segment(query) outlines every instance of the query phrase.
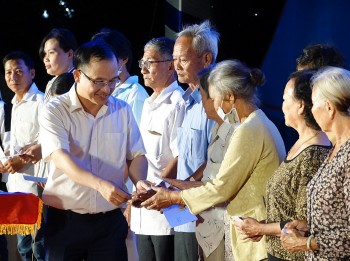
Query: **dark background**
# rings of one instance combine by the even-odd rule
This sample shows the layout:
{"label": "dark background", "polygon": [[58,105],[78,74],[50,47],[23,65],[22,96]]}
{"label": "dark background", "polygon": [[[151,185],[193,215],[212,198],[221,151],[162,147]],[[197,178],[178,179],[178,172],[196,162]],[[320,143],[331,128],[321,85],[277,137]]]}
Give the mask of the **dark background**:
{"label": "dark background", "polygon": [[[63,2],[58,0],[2,0],[0,18],[3,26],[1,30],[2,38],[0,52],[0,57],[3,58],[5,54],[16,49],[20,49],[28,52],[35,58],[37,72],[36,83],[42,90],[50,78],[44,69],[43,63],[39,60],[38,51],[42,38],[54,27],[66,27],[72,31],[80,44],[89,40],[91,36],[97,32],[103,27],[111,27],[119,30],[127,36],[133,45],[134,54],[133,73],[141,75],[136,62],[143,55],[143,46],[150,38],[164,35],[165,18],[168,14],[165,7],[166,1],[154,0],[142,1],[138,0],[118,1],[67,0]],[[217,28],[221,35],[220,48],[218,60],[229,58],[241,59],[252,66],[260,66],[274,32],[284,1],[277,0],[271,1],[192,1],[184,0],[192,3],[189,8],[193,15],[187,13],[183,18],[182,24],[196,22],[200,22],[204,19],[210,19]],[[48,19],[43,17],[44,9],[49,15]],[[67,11],[66,8],[73,11]]]}
{"label": "dark background", "polygon": [[[39,58],[38,51],[42,39],[53,27],[66,27],[72,31],[80,44],[84,43],[103,27],[108,27],[116,29],[124,33],[129,39],[133,46],[134,58],[132,74],[141,75],[140,70],[137,66],[137,60],[141,58],[143,53],[143,46],[151,37],[165,36],[165,25],[172,24],[177,25],[176,32],[181,30],[183,24],[200,22],[208,18],[217,28],[221,35],[219,47],[218,61],[232,58],[241,60],[249,66],[261,68],[266,76],[266,83],[261,89],[262,108],[271,120],[276,124],[280,131],[288,149],[295,140],[296,134],[293,129],[285,127],[283,114],[281,110],[283,90],[289,74],[295,70],[295,60],[305,46],[317,43],[328,43],[336,46],[343,52],[345,59],[349,62],[350,52],[349,47],[350,37],[348,26],[350,22],[350,1],[340,0],[183,0],[128,0],[124,1],[112,0],[0,0],[0,19],[1,25],[0,58],[9,52],[18,49],[24,50],[35,58],[37,72],[35,80],[39,88],[43,91],[51,76],[47,75],[42,62]],[[174,9],[168,2],[181,3],[182,7],[177,16],[168,10]],[[7,93],[7,86],[0,82],[3,95],[8,100],[12,94]],[[43,18],[44,10],[48,13],[49,18]],[[139,77],[140,83],[143,77]]]}

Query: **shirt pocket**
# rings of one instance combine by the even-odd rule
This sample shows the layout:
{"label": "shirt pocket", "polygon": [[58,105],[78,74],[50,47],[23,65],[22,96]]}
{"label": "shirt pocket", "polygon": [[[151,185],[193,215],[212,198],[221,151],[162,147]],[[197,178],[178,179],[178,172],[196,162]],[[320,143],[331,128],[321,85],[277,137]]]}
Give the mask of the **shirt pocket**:
{"label": "shirt pocket", "polygon": [[105,133],[103,138],[104,142],[103,146],[100,147],[99,151],[103,156],[104,154],[104,159],[111,162],[111,163],[124,164],[126,160],[126,158],[127,150],[126,152],[127,141],[125,138],[125,134],[123,133]]}
{"label": "shirt pocket", "polygon": [[16,129],[15,136],[16,134],[17,145],[21,147],[22,147],[31,143],[37,138],[38,134],[38,130],[35,125],[31,122],[21,120],[17,125],[15,129]]}

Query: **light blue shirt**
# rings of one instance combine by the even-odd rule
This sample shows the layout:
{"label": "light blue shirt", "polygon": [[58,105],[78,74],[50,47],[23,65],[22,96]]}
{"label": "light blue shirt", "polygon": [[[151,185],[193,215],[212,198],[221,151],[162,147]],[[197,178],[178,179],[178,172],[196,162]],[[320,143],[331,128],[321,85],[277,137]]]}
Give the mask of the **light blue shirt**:
{"label": "light blue shirt", "polygon": [[[215,122],[212,120],[208,119],[202,104],[201,96],[198,86],[193,92],[189,87],[184,94],[185,106],[185,114],[182,126],[178,130],[177,138],[178,140],[178,148],[179,152],[177,170],[177,179],[184,180],[193,174],[201,165],[207,161],[207,152],[211,137],[211,132]],[[195,222],[191,222],[180,226],[175,227],[175,231],[180,232],[195,232]]]}
{"label": "light blue shirt", "polygon": [[139,127],[143,106],[145,99],[149,97],[149,96],[145,89],[142,85],[138,83],[138,76],[130,76],[127,80],[117,87],[112,94],[112,96],[113,96],[124,101],[128,103],[132,109],[135,119]]}

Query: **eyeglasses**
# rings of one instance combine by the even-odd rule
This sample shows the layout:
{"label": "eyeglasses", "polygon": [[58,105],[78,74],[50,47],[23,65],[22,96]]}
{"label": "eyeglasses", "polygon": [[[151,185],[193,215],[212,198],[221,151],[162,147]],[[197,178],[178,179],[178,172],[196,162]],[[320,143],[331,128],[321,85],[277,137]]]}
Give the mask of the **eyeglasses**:
{"label": "eyeglasses", "polygon": [[80,72],[92,83],[95,87],[100,89],[107,85],[110,89],[116,88],[116,87],[121,81],[119,77],[119,75],[121,71],[118,71],[118,76],[115,78],[109,81],[103,80],[95,80],[86,75],[82,70],[77,70]]}
{"label": "eyeglasses", "polygon": [[141,60],[138,61],[139,67],[141,70],[143,67],[144,66],[148,69],[150,69],[151,65],[151,64],[155,63],[159,63],[164,62],[173,61],[173,59],[169,59],[167,60],[151,61],[145,60],[147,61]]}

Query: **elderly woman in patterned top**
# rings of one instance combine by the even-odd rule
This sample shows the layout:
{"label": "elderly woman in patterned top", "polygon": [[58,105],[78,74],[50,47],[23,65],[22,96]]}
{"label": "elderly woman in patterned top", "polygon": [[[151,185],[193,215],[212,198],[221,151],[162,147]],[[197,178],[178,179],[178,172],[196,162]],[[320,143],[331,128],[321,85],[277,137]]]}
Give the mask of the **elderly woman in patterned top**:
{"label": "elderly woman in patterned top", "polygon": [[[285,227],[285,234],[281,235],[282,246],[291,252],[302,251],[307,251],[305,260],[350,260],[350,140],[350,71],[344,69],[332,67],[327,67],[314,76],[312,83],[313,87],[312,94],[312,99],[313,105],[312,112],[321,129],[326,132],[329,137],[332,137],[333,147],[328,156],[312,179],[309,183],[307,189],[307,206],[308,210],[307,221],[295,220],[289,223]],[[301,236],[297,231],[299,230],[308,231],[308,236]]]}
{"label": "elderly woman in patterned top", "polygon": [[312,107],[310,79],[313,75],[312,71],[307,70],[303,71],[298,71],[291,74],[284,90],[282,110],[283,110],[286,125],[296,130],[300,136],[291,148],[284,160],[267,183],[267,195],[266,199],[267,213],[267,219],[260,222],[250,217],[241,217],[242,221],[234,222],[235,226],[242,234],[242,239],[248,238],[254,241],[259,241],[266,234],[266,244],[269,261],[290,260],[304,260],[304,253],[300,252],[294,253],[290,253],[283,248],[280,241],[280,237],[284,224],[295,219],[306,219],[307,211],[306,186],[327,156],[331,147],[328,139],[325,133],[321,131],[320,127],[316,122],[311,111]]}

